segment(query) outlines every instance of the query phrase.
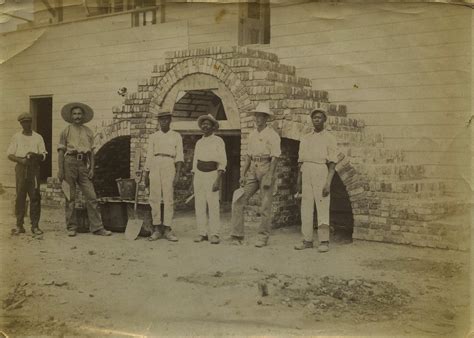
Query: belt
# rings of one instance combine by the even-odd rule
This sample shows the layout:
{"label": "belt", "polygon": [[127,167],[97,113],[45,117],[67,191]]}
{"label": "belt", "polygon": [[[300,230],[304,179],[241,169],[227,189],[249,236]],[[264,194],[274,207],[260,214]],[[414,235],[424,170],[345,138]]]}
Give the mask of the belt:
{"label": "belt", "polygon": [[173,155],[162,153],[157,153],[155,154],[154,155],[154,156],[169,157],[174,159],[176,157]]}
{"label": "belt", "polygon": [[202,172],[209,172],[217,170],[218,166],[218,163],[214,161],[205,161],[197,160],[197,169]]}
{"label": "belt", "polygon": [[263,155],[265,156],[252,156],[252,161],[259,162],[271,162],[271,156]]}
{"label": "belt", "polygon": [[75,157],[77,160],[82,161],[87,160],[88,156],[87,157],[88,153],[78,152],[68,152],[70,153],[66,153],[66,157],[67,156]]}

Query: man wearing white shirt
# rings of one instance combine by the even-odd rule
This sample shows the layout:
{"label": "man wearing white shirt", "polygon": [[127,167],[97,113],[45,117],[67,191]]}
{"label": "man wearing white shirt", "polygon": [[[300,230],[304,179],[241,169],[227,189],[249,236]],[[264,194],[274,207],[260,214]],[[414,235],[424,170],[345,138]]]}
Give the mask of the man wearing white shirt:
{"label": "man wearing white shirt", "polygon": [[23,113],[18,118],[23,130],[14,134],[7,151],[8,159],[17,163],[15,167],[16,181],[16,199],[15,204],[16,228],[12,230],[12,234],[16,234],[25,233],[24,225],[24,220],[26,204],[26,197],[28,193],[30,203],[30,212],[31,230],[34,235],[40,235],[43,233],[39,227],[39,223],[41,211],[41,200],[39,184],[40,162],[45,160],[47,154],[42,136],[32,130],[32,116],[28,113]]}
{"label": "man wearing white shirt", "polygon": [[[223,174],[227,164],[227,160],[224,141],[218,136],[214,135],[214,131],[219,128],[219,123],[211,114],[199,116],[197,123],[203,133],[203,137],[197,141],[195,148],[192,168],[195,199],[195,208],[198,231],[199,235],[194,242],[200,242],[209,240],[211,244],[219,244],[220,217],[219,192]],[[207,205],[209,212],[209,219],[207,221],[206,210]]]}
{"label": "man wearing white shirt", "polygon": [[257,247],[263,247],[267,245],[268,240],[271,228],[271,216],[272,202],[276,165],[281,154],[280,137],[272,127],[266,125],[269,118],[273,113],[270,109],[268,103],[260,103],[253,112],[255,114],[256,128],[249,135],[247,145],[247,153],[243,155],[245,159],[242,169],[240,183],[241,187],[244,187],[244,194],[233,203],[232,210],[232,231],[231,236],[232,244],[241,244],[244,237],[244,217],[243,212],[244,208],[251,196],[255,194],[257,190],[260,190],[261,204],[260,210],[261,216],[261,223],[258,230],[259,235],[255,245]]}
{"label": "man wearing white shirt", "polygon": [[333,177],[335,173],[335,166],[337,162],[337,143],[336,139],[324,126],[327,116],[326,112],[321,109],[317,109],[311,112],[311,118],[314,128],[312,132],[303,136],[300,143],[299,156],[298,160],[300,169],[298,173],[297,187],[299,192],[302,192],[301,213],[303,242],[295,247],[296,250],[308,249],[313,247],[313,218],[314,206],[316,203],[318,223],[318,236],[319,244],[318,251],[326,253],[329,249],[329,225],[330,197],[330,188]]}
{"label": "man wearing white shirt", "polygon": [[[147,154],[144,177],[146,186],[150,188],[149,202],[152,210],[152,215],[154,231],[148,240],[156,240],[162,237],[170,241],[176,242],[178,239],[174,234],[171,229],[173,225],[174,203],[174,188],[178,181],[184,159],[182,138],[180,134],[170,129],[171,118],[172,116],[171,112],[158,112],[158,121],[161,129],[149,136]],[[162,199],[164,204],[164,214],[162,228],[160,228],[159,224],[161,220],[161,203]]]}

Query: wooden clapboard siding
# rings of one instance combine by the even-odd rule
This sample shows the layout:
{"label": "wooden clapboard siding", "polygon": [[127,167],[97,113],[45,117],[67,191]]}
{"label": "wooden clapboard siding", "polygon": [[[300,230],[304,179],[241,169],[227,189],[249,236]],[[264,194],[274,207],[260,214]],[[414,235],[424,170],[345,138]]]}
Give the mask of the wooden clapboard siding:
{"label": "wooden clapboard siding", "polygon": [[[451,166],[456,167],[466,165],[458,156],[447,156],[446,150],[453,151],[451,145],[456,137],[464,132],[467,118],[471,113],[472,16],[470,8],[441,4],[359,4],[283,3],[272,5],[271,32],[271,44],[260,47],[278,54],[282,63],[296,66],[297,74],[311,79],[314,88],[328,91],[330,101],[337,104],[346,104],[351,117],[364,119],[369,131],[383,134],[387,147],[403,147],[410,161]],[[465,153],[467,149],[456,149]]]}
{"label": "wooden clapboard siding", "polygon": [[[98,124],[104,119],[111,119],[113,106],[121,106],[123,98],[116,93],[120,87],[127,87],[130,92],[135,92],[139,81],[150,77],[154,65],[164,63],[164,52],[172,50],[188,48],[188,26],[186,21],[175,21],[163,24],[131,28],[130,13],[104,18],[97,18],[73,23],[51,26],[46,29],[36,29],[3,34],[0,40],[1,46],[6,52],[1,56],[14,56],[0,66],[0,122],[0,152],[5,153],[10,139],[14,132],[20,128],[15,118],[21,111],[29,111],[29,97],[36,95],[53,95],[53,150],[57,146],[60,132],[66,125],[60,116],[60,110],[63,105],[74,100],[86,102],[94,108],[96,116],[91,126]],[[0,182],[7,182],[13,171],[13,164],[4,160],[0,170]],[[54,151],[52,163],[56,163]],[[20,51],[16,56],[14,50]]]}

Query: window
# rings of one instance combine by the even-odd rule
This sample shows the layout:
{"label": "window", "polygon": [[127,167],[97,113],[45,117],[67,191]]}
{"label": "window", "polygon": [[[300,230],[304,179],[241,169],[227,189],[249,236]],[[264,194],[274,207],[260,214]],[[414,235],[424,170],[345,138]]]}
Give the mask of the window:
{"label": "window", "polygon": [[241,3],[239,6],[239,45],[258,44],[266,44],[270,43],[270,5],[269,0],[256,0],[249,3]]}

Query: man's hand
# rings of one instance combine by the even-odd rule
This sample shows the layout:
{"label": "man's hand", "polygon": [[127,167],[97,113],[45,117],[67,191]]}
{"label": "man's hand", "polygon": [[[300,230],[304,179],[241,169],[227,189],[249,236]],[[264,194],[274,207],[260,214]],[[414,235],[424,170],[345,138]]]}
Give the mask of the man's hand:
{"label": "man's hand", "polygon": [[264,175],[262,180],[262,184],[264,188],[269,188],[272,184],[272,175],[271,175],[268,173]]}
{"label": "man's hand", "polygon": [[322,195],[323,197],[327,197],[330,193],[330,185],[326,183],[324,187],[323,186]]}
{"label": "man's hand", "polygon": [[219,191],[220,189],[221,182],[220,178],[217,178],[213,184],[212,189],[213,192]]}
{"label": "man's hand", "polygon": [[94,176],[94,170],[92,169],[90,169],[88,174],[88,178],[92,180]]}
{"label": "man's hand", "polygon": [[175,186],[177,185],[179,181],[179,178],[176,174],[173,180],[173,187],[177,187]]}
{"label": "man's hand", "polygon": [[57,176],[60,182],[62,182],[64,180],[64,176],[65,176],[63,171],[61,170],[59,170],[57,174]]}

